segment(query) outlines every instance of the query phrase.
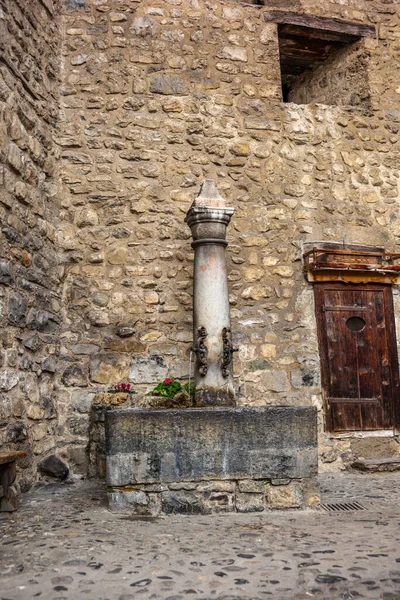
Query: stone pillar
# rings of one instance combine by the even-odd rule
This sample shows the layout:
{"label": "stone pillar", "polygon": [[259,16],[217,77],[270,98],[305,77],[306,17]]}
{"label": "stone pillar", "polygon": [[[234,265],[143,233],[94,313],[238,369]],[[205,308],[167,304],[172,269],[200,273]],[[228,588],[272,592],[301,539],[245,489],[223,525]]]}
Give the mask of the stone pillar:
{"label": "stone pillar", "polygon": [[185,220],[191,230],[193,239],[192,246],[195,252],[194,267],[194,298],[193,302],[194,324],[194,341],[193,348],[196,354],[195,368],[196,406],[235,406],[235,397],[233,383],[232,354],[233,350],[231,342],[230,325],[230,314],[226,262],[225,258],[226,230],[235,209],[226,206],[225,200],[220,195],[213,180],[205,180],[201,187],[200,193],[187,213]]}

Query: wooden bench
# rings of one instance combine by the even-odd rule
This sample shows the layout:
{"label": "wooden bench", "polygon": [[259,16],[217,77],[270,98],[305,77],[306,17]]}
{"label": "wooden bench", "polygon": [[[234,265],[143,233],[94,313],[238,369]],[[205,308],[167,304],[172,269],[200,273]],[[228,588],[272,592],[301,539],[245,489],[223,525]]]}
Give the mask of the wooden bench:
{"label": "wooden bench", "polygon": [[25,457],[29,454],[24,451],[4,451],[0,450],[0,512],[9,512],[17,510],[17,495],[15,490],[12,486],[16,477],[16,461],[21,458]]}

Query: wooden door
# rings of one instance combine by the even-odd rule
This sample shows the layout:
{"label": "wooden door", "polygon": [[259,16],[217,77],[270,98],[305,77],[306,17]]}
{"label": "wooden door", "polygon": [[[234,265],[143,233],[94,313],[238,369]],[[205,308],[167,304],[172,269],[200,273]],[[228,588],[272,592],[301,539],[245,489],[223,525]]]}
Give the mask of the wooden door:
{"label": "wooden door", "polygon": [[326,423],[328,431],[379,430],[392,428],[398,424],[399,392],[399,379],[391,285],[349,284],[335,282],[315,284],[315,295],[321,362],[322,382],[326,413]]}

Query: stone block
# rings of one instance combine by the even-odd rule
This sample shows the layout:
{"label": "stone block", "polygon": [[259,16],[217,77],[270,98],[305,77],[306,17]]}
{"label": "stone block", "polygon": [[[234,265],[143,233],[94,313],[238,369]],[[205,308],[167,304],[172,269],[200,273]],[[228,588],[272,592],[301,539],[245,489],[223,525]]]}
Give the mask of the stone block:
{"label": "stone block", "polygon": [[14,284],[14,277],[12,268],[12,264],[9,262],[4,260],[0,260],[0,283],[3,284],[10,286]]}
{"label": "stone block", "polygon": [[226,46],[217,54],[218,58],[220,58],[235,61],[243,62],[247,62],[248,60],[247,50],[243,47],[233,46]]}
{"label": "stone block", "polygon": [[322,463],[326,464],[333,463],[339,458],[340,454],[340,450],[338,446],[334,442],[329,440],[323,439],[319,444],[319,457]]}
{"label": "stone block", "polygon": [[[288,485],[290,483],[290,479],[281,478],[277,479],[278,478],[272,478],[270,481],[271,485],[278,486]],[[266,483],[268,483],[267,481]]]}
{"label": "stone block", "polygon": [[301,507],[303,501],[299,482],[292,482],[287,485],[281,486],[267,486],[266,493],[268,508],[275,509],[292,509]]}
{"label": "stone block", "polygon": [[[278,45],[277,27],[275,23],[266,23],[261,27],[260,36],[260,42],[266,45],[273,44],[277,49]],[[293,0],[288,1],[293,2]],[[299,0],[294,0],[297,2]]]}
{"label": "stone block", "polygon": [[8,321],[13,325],[19,326],[21,327],[25,326],[26,320],[26,314],[27,304],[25,298],[20,294],[16,292],[15,293],[11,292],[9,296],[8,303]]}
{"label": "stone block", "polygon": [[69,470],[67,466],[61,459],[54,455],[50,455],[41,461],[38,466],[39,471],[46,475],[53,477],[57,479],[63,480],[69,475]]}
{"label": "stone block", "polygon": [[237,156],[249,156],[250,152],[250,149],[248,144],[244,143],[237,143],[232,146],[229,149],[231,153]]}
{"label": "stone block", "polygon": [[66,451],[67,459],[74,473],[78,473],[82,475],[87,475],[88,469],[88,461],[89,459],[86,446],[70,446]]}
{"label": "stone block", "polygon": [[82,437],[84,438],[88,436],[89,424],[87,415],[82,415],[76,416],[74,415],[69,418],[67,422],[68,431],[73,435]]}
{"label": "stone block", "polygon": [[75,220],[78,227],[81,228],[92,226],[96,226],[98,223],[98,217],[97,213],[94,209],[90,208],[86,208],[81,211],[77,215]]}
{"label": "stone block", "polygon": [[81,390],[73,390],[71,397],[71,404],[76,411],[82,414],[89,413],[91,409],[93,400],[93,395],[86,390]]}
{"label": "stone block", "polygon": [[193,482],[180,482],[178,483],[169,483],[168,488],[172,491],[183,490],[187,491],[191,491],[196,490],[198,486],[197,483]]}
{"label": "stone block", "polygon": [[321,501],[320,495],[320,491],[318,487],[317,481],[311,478],[312,479],[305,479],[298,483],[298,494],[302,502],[302,506],[310,507],[314,507],[319,505]]}
{"label": "stone block", "polygon": [[211,508],[213,513],[218,513],[235,512],[235,497],[233,493],[221,492],[212,492],[209,497],[207,503]]}
{"label": "stone block", "polygon": [[141,490],[134,490],[121,488],[108,491],[109,506],[111,511],[138,516],[150,516],[155,517],[159,515],[161,511],[161,498],[159,493],[147,493]]}
{"label": "stone block", "polygon": [[95,354],[99,351],[100,347],[94,344],[71,344],[70,349],[73,354],[82,355],[91,355]]}
{"label": "stone block", "polygon": [[130,368],[129,379],[131,382],[139,384],[144,383],[151,383],[155,385],[167,376],[167,368],[164,363],[163,357],[156,355],[151,356],[137,356],[132,359]]}
{"label": "stone block", "polygon": [[223,10],[222,15],[223,19],[225,19],[230,22],[241,21],[243,17],[243,12],[241,7],[233,6],[228,6],[230,5],[226,6],[223,6]]}
{"label": "stone block", "polygon": [[260,348],[261,354],[264,358],[274,358],[276,355],[276,345],[272,344],[262,344]]}
{"label": "stone block", "polygon": [[267,370],[271,369],[271,363],[268,361],[264,359],[256,359],[250,362],[248,367],[251,372],[254,371],[258,371]]}
{"label": "stone block", "polygon": [[265,490],[265,480],[243,480],[238,482],[238,489],[240,492],[251,493],[260,493],[264,494]]}
{"label": "stone block", "polygon": [[284,392],[290,390],[290,385],[289,380],[285,371],[272,370],[270,371],[265,371],[262,375],[262,380],[263,388],[270,391],[277,392]]}
{"label": "stone block", "polygon": [[33,352],[37,352],[38,351],[42,348],[43,344],[39,337],[37,335],[33,335],[35,336],[30,337],[24,341],[24,345],[25,347]]}
{"label": "stone block", "polygon": [[42,371],[46,372],[53,373],[56,371],[56,365],[57,367],[56,359],[52,356],[48,356],[42,361],[41,366]]}
{"label": "stone block", "polygon": [[5,157],[7,162],[16,172],[21,173],[23,166],[23,155],[21,151],[15,143],[10,142],[8,146],[5,151]]}
{"label": "stone block", "polygon": [[212,508],[207,503],[204,496],[200,494],[196,494],[192,492],[180,491],[172,491],[164,492],[161,494],[162,512],[165,514],[209,514],[212,512]]}
{"label": "stone block", "polygon": [[105,421],[105,415],[108,409],[108,405],[99,405],[93,404],[91,408],[91,417],[95,423],[104,423]]}
{"label": "stone block", "polygon": [[169,377],[170,377],[174,379],[188,379],[189,377],[189,364],[187,360],[186,361],[178,362],[178,361],[173,363],[170,368],[168,373]]}
{"label": "stone block", "polygon": [[246,129],[252,130],[256,130],[261,131],[261,130],[270,131],[280,131],[281,125],[279,122],[265,119],[245,119],[245,125]]}
{"label": "stone block", "polygon": [[124,338],[132,336],[135,332],[135,330],[133,327],[127,326],[121,326],[116,329],[116,333],[119,337]]}
{"label": "stone block", "polygon": [[180,102],[174,99],[169,99],[171,100],[166,100],[163,104],[162,109],[163,107],[164,112],[168,113],[171,112],[182,112],[182,106]]}
{"label": "stone block", "polygon": [[188,95],[188,90],[187,85],[184,79],[177,75],[163,74],[159,74],[152,77],[150,83],[150,92],[159,94],[168,95]]}
{"label": "stone block", "polygon": [[65,9],[68,11],[89,11],[90,9],[89,5],[88,0],[63,0]]}
{"label": "stone block", "polygon": [[236,494],[236,508],[238,512],[263,512],[265,509],[265,500],[264,493],[242,493],[240,492]]}
{"label": "stone block", "polygon": [[168,485],[166,484],[150,484],[146,485],[141,485],[140,488],[143,491],[147,493],[150,492],[155,492],[160,493],[158,492],[168,491]]}
{"label": "stone block", "polygon": [[10,398],[6,396],[5,395],[2,399],[2,403],[0,405],[0,419],[9,421],[13,415],[13,409],[12,402]]}
{"label": "stone block", "polygon": [[68,387],[87,387],[88,383],[87,378],[83,371],[79,366],[75,365],[69,365],[64,371],[62,375],[61,380],[64,385]]}
{"label": "stone block", "polygon": [[400,447],[397,441],[392,438],[381,438],[371,437],[369,438],[351,439],[351,450],[355,458],[361,458],[365,459],[376,458],[381,458],[399,455]]}
{"label": "stone block", "polygon": [[257,479],[314,477],[317,472],[316,408],[312,407],[267,407],[249,408],[233,408],[191,409],[186,411],[170,409],[156,411],[141,409],[118,409],[106,412],[106,424],[108,484],[115,486],[160,482],[203,481],[209,479]]}
{"label": "stone block", "polygon": [[47,333],[51,333],[57,330],[58,324],[58,318],[53,314],[47,311],[41,309],[35,308],[31,308],[27,316],[27,324],[28,328],[37,330],[41,332]]}
{"label": "stone block", "polygon": [[213,480],[211,481],[206,481],[198,483],[197,490],[200,492],[223,492],[234,493],[237,484],[233,481],[221,481]]}
{"label": "stone block", "polygon": [[113,384],[127,379],[129,371],[129,358],[127,355],[113,354],[99,354],[93,357],[90,362],[90,380],[96,383]]}
{"label": "stone block", "polygon": [[0,372],[0,392],[9,391],[17,385],[19,381],[19,376],[17,372],[7,369]]}
{"label": "stone block", "polygon": [[6,430],[6,441],[10,443],[19,443],[25,441],[28,437],[28,432],[26,427],[24,423],[19,422],[9,424]]}
{"label": "stone block", "polygon": [[37,421],[45,418],[45,412],[43,408],[43,407],[38,404],[32,404],[27,407],[26,412],[26,416],[30,419]]}
{"label": "stone block", "polygon": [[293,370],[291,373],[291,384],[295,389],[299,389],[303,387],[310,387],[314,386],[319,385],[320,381],[320,373],[319,369],[302,367],[299,369]]}
{"label": "stone block", "polygon": [[130,29],[133,33],[140,37],[152,37],[156,31],[158,27],[156,22],[148,17],[138,16],[140,17],[135,18],[132,25]]}

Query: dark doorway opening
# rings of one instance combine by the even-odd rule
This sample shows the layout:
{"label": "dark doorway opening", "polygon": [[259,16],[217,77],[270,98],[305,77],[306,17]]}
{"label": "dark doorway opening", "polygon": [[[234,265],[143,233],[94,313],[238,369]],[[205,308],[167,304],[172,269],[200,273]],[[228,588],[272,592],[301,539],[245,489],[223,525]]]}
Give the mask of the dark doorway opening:
{"label": "dark doorway opening", "polygon": [[310,14],[301,14],[288,11],[274,10],[264,11],[264,17],[267,22],[278,23],[278,32],[283,102],[293,101],[299,103],[299,96],[296,89],[291,99],[291,92],[298,82],[302,85],[309,85],[307,74],[311,74],[327,61],[331,62],[334,57],[342,54],[345,49],[352,46],[363,37],[376,37],[375,26],[333,18],[318,17]]}

